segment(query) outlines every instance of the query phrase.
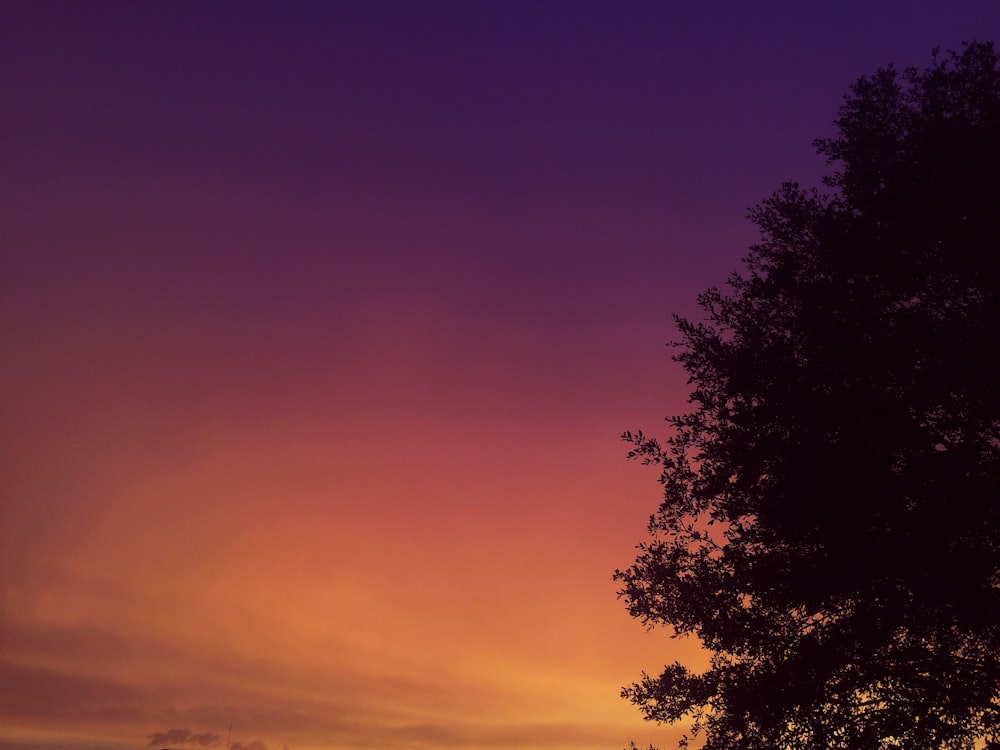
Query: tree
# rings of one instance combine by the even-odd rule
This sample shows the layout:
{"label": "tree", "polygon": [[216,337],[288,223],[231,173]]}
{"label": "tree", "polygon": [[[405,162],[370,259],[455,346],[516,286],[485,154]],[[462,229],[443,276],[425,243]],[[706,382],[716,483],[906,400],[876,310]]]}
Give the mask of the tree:
{"label": "tree", "polygon": [[1000,69],[992,43],[970,43],[960,53],[935,54],[926,70],[884,68],[852,85],[836,119],[837,136],[815,144],[833,170],[821,191],[789,183],[749,213],[762,234],[725,290],[711,289],[698,296],[703,320],[678,319],[677,360],[693,385],[688,413],[668,418],[670,433],[664,441],[626,432],[630,458],[660,466],[664,497],[632,567],[615,573],[630,613],[647,625],[698,638],[710,655],[710,666],[699,673],[676,662],[622,690],[652,721],[673,722],[688,718],[708,750],[847,748],[1000,748],[1000,243]]}

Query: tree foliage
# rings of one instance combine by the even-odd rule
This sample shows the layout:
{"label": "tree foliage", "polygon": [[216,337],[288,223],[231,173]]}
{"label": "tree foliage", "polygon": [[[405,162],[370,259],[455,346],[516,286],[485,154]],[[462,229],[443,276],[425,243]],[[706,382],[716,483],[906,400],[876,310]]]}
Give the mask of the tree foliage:
{"label": "tree foliage", "polygon": [[958,53],[934,54],[927,69],[882,69],[857,81],[841,104],[835,137],[815,143],[832,168],[821,191],[789,183],[750,212],[762,236],[724,290],[711,289],[699,296],[703,320],[678,319],[678,360],[692,383],[689,412],[669,419],[670,435],[665,441],[626,432],[630,457],[660,466],[664,497],[632,567],[615,573],[629,611],[646,624],[697,637],[712,656],[709,668],[698,673],[676,662],[622,691],[652,721],[690,720],[708,750],[799,748],[1000,748],[1000,254],[1000,69],[992,43],[971,43]]}

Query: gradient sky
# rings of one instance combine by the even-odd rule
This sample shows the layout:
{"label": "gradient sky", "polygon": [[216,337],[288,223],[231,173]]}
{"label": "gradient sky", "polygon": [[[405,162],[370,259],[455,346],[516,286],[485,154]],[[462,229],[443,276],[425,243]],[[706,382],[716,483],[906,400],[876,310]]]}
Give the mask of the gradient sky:
{"label": "gradient sky", "polygon": [[756,235],[744,212],[788,179],[814,184],[824,168],[810,142],[827,134],[849,82],[883,64],[926,64],[931,47],[957,48],[965,39],[1000,39],[1000,3],[992,2],[323,3],[7,2],[0,3],[0,427],[0,749],[225,748],[231,722],[233,750],[404,748],[617,750],[631,740],[669,745],[677,730],[649,725],[617,695],[623,684],[697,651],[632,622],[615,596],[612,570],[629,564],[660,497],[654,474],[626,463],[619,433],[637,427],[656,434],[687,397],[683,375],[669,361],[670,314],[692,312],[696,292],[725,280]]}

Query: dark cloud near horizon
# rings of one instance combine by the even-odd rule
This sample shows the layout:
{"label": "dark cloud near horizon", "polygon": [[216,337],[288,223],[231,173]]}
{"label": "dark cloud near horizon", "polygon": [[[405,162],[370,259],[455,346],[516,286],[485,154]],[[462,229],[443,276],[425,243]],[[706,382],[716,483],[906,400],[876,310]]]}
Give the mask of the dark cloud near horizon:
{"label": "dark cloud near horizon", "polygon": [[191,733],[189,729],[170,729],[164,732],[157,732],[149,735],[150,739],[148,746],[151,747],[159,745],[175,743],[186,743]]}
{"label": "dark cloud near horizon", "polygon": [[[13,721],[47,726],[84,717],[96,723],[136,721],[145,715],[144,702],[158,698],[151,690],[100,676],[75,674],[68,670],[57,670],[18,664],[0,662],[0,726]],[[10,631],[4,633],[5,639]]]}
{"label": "dark cloud near horizon", "polygon": [[248,744],[236,743],[231,743],[229,750],[267,750],[267,745],[260,740],[256,740]]}
{"label": "dark cloud near horizon", "polygon": [[160,746],[170,744],[191,744],[206,748],[216,746],[221,740],[220,735],[209,732],[199,733],[193,733],[187,728],[176,728],[160,732],[149,734],[150,740],[148,747]]}

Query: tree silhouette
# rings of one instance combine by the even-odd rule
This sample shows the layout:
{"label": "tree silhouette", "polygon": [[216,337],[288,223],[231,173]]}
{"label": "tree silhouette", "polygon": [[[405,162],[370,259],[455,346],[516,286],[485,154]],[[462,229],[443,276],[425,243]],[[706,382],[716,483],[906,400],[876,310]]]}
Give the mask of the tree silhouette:
{"label": "tree silhouette", "polygon": [[693,386],[688,413],[669,418],[670,436],[664,441],[626,432],[630,458],[661,466],[664,497],[632,567],[615,573],[630,613],[646,624],[697,637],[712,656],[709,668],[699,673],[676,662],[622,690],[653,721],[688,720],[709,750],[800,748],[1000,748],[1000,242],[1000,72],[993,44],[978,42],[943,55],[935,51],[927,69],[881,69],[853,84],[838,113],[836,137],[815,143],[833,169],[821,192],[789,183],[750,212],[762,235],[724,291],[712,288],[699,296],[703,320],[678,319],[677,355]]}

